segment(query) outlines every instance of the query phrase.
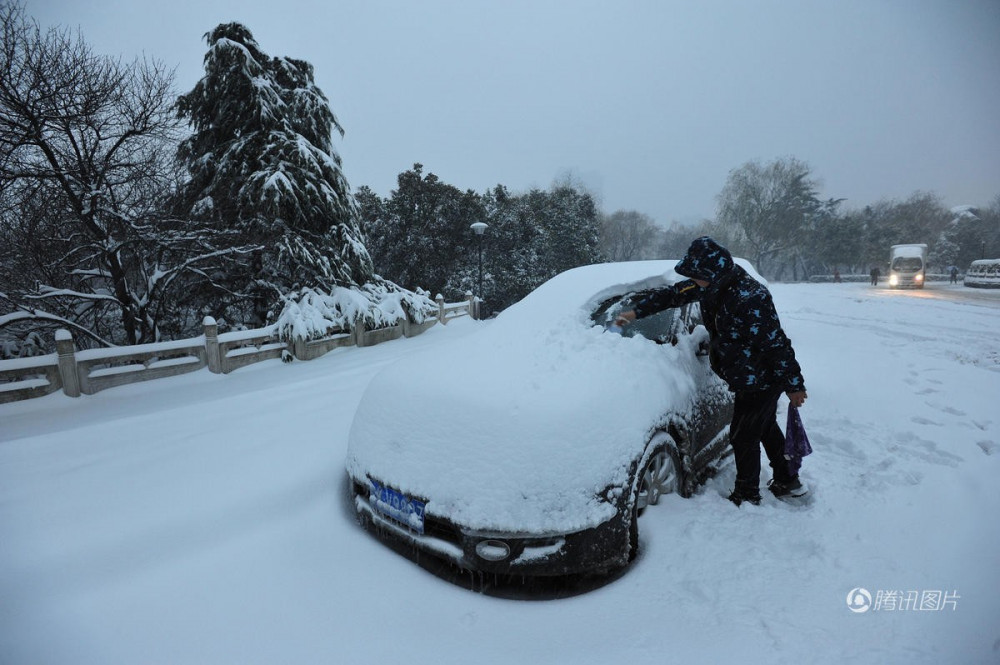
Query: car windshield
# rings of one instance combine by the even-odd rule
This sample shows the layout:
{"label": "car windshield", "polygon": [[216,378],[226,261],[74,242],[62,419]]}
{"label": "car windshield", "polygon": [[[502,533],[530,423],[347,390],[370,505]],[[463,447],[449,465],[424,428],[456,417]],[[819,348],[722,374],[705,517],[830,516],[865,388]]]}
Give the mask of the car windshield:
{"label": "car windshield", "polygon": [[896,257],[892,264],[892,269],[906,271],[918,271],[922,266],[922,260],[918,257]]}
{"label": "car windshield", "polygon": [[[637,320],[622,330],[621,334],[626,337],[632,337],[639,336],[660,343],[672,342],[675,334],[675,329],[680,311],[675,308],[669,308],[650,316]],[[601,303],[591,316],[595,324],[607,327],[611,325],[616,317],[623,309],[622,303],[633,293],[610,298]]]}

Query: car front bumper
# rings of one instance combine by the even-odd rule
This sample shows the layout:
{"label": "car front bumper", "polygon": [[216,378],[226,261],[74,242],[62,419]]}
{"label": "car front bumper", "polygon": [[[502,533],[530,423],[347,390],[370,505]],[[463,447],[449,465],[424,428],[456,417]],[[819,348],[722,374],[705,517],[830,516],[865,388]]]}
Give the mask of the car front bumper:
{"label": "car front bumper", "polygon": [[463,527],[441,517],[430,514],[425,515],[424,531],[420,533],[374,509],[371,504],[368,484],[351,479],[353,504],[361,524],[378,537],[394,541],[447,561],[462,569],[493,574],[532,577],[569,575],[583,573],[603,573],[625,566],[629,560],[629,523],[622,510],[613,518],[595,527],[568,533],[546,534],[511,533],[484,531]]}

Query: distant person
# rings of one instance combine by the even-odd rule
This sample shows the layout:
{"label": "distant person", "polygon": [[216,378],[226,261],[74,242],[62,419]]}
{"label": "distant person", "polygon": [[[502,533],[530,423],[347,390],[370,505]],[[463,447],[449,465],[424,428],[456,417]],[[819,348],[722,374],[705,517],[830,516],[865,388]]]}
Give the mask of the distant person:
{"label": "distant person", "polygon": [[839,271],[839,269],[835,268],[833,275],[835,284],[836,283],[840,283],[842,282],[841,275]]}
{"label": "distant person", "polygon": [[759,506],[760,448],[761,442],[774,473],[767,487],[776,497],[801,496],[807,492],[796,474],[791,473],[784,454],[785,438],[776,420],[777,402],[784,392],[795,407],[802,406],[807,398],[803,377],[790,341],[782,329],[769,290],[734,262],[729,251],[705,235],[694,241],[674,270],[688,279],[666,287],[641,292],[632,297],[630,305],[614,322],[623,327],[640,318],[696,301],[700,303],[704,323],[710,334],[709,358],[711,366],[735,394],[734,411],[730,428],[730,443],[734,451],[737,475],[734,489],[728,498],[738,506],[745,501]]}
{"label": "distant person", "polygon": [[876,286],[878,282],[880,275],[880,271],[877,267],[873,267],[870,272],[871,281],[871,285]]}
{"label": "distant person", "polygon": [[956,266],[952,266],[950,272],[950,283],[955,284],[958,280],[958,276],[959,272]]}

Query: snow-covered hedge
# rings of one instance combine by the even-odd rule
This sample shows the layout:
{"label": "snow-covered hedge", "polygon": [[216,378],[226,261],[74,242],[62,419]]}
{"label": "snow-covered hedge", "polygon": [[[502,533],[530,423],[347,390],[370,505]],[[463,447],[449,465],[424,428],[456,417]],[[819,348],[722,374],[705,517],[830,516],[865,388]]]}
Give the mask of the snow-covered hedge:
{"label": "snow-covered hedge", "polygon": [[[870,275],[866,274],[845,274],[841,275],[841,282],[867,282],[871,280]],[[814,283],[835,283],[835,277],[831,274],[817,274],[809,276],[809,282]]]}
{"label": "snow-covered hedge", "polygon": [[283,340],[303,339],[308,340],[317,339],[328,335],[330,330],[338,328],[347,329],[353,328],[358,321],[363,321],[368,329],[377,329],[395,325],[408,317],[411,322],[419,324],[436,314],[437,306],[424,290],[409,291],[376,276],[374,280],[361,287],[335,287],[329,294],[310,288],[304,288],[285,297],[283,309],[275,324],[278,335]]}

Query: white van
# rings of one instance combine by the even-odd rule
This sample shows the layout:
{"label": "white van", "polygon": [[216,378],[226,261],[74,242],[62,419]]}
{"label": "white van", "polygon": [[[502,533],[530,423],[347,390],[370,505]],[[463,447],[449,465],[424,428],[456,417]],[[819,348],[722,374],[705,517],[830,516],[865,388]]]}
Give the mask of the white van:
{"label": "white van", "polygon": [[889,286],[893,288],[909,287],[914,288],[923,288],[926,275],[927,244],[904,244],[892,245],[890,253]]}

